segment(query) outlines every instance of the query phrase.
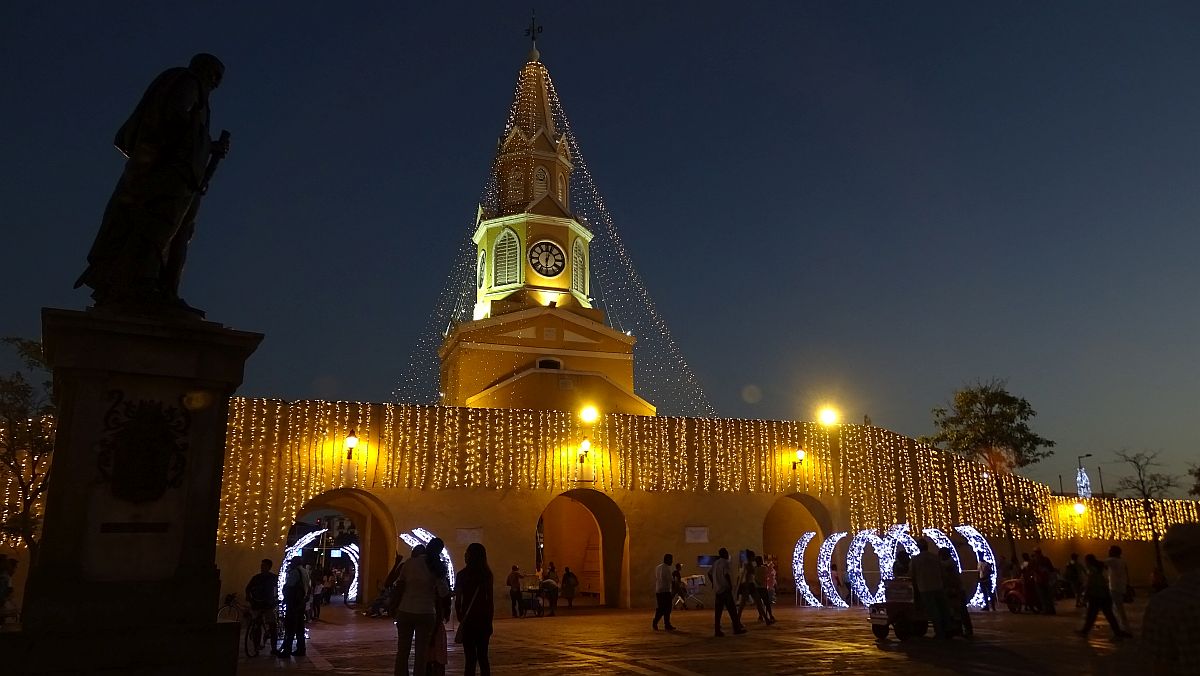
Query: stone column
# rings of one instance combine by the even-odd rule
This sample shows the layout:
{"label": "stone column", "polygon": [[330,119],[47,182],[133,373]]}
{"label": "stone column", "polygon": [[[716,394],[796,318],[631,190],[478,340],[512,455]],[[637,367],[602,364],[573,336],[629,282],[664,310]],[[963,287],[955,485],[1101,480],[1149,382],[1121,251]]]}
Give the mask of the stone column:
{"label": "stone column", "polygon": [[43,344],[53,372],[58,421],[39,560],[33,563],[26,595],[22,634],[25,673],[72,671],[124,673],[233,674],[237,670],[238,625],[215,623],[221,586],[215,553],[229,399],[242,381],[245,361],[257,347],[263,335],[231,330],[213,322],[160,320],[54,309],[43,309]]}

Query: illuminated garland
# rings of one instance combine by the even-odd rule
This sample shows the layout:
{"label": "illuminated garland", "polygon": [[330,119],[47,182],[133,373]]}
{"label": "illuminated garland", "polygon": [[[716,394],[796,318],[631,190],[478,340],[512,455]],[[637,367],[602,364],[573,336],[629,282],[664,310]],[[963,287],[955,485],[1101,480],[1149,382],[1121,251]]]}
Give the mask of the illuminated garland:
{"label": "illuminated garland", "polygon": [[[609,414],[587,427],[569,412],[234,398],[231,402],[226,437],[227,455],[219,518],[218,542],[263,548],[282,547],[290,526],[309,501],[333,489],[385,490],[508,489],[560,492],[583,486],[606,492],[616,490],[792,494],[844,498],[852,524],[884,530],[908,514],[915,529],[946,528],[968,522],[989,538],[1005,536],[994,478],[984,476],[980,465],[935,451],[881,428],[847,425],[826,428],[809,422],[656,417]],[[1151,500],[1152,523],[1141,500],[1087,499],[1083,516],[1074,512],[1075,499],[1051,495],[1048,487],[1018,475],[1000,476],[1008,505],[1028,507],[1040,521],[1036,528],[1016,535],[1052,539],[1151,540],[1151,522],[1161,534],[1170,523],[1200,522],[1195,500]],[[586,435],[593,441],[585,469],[592,480],[580,484],[578,443]],[[353,429],[360,442],[347,460],[346,439]],[[793,469],[796,448],[806,450],[805,461]],[[899,486],[917,487],[901,497]]]}
{"label": "illuminated garland", "polygon": [[969,605],[976,608],[984,608],[986,604],[982,589],[982,585],[986,584],[990,587],[991,595],[994,599],[998,582],[998,571],[993,550],[985,537],[974,527],[967,525],[955,526],[955,530],[966,538],[975,555],[978,562],[987,562],[990,566],[990,574],[987,580],[980,580],[976,585],[976,590],[969,601]]}
{"label": "illuminated garland", "polygon": [[1081,465],[1077,470],[1076,486],[1077,488],[1077,496],[1084,499],[1091,498],[1092,494],[1090,480],[1086,471]]}
{"label": "illuminated garland", "polygon": [[822,544],[818,553],[818,562],[817,566],[818,576],[823,594],[832,606],[842,608],[850,607],[841,596],[832,578],[832,559],[835,548],[839,541],[846,537],[848,533],[843,531],[830,535]]}
{"label": "illuminated garland", "polygon": [[799,538],[794,548],[792,560],[792,569],[797,598],[797,605],[799,605],[799,600],[802,596],[805,603],[811,606],[822,606],[821,602],[812,592],[807,583],[803,564],[805,552],[812,539],[816,536],[816,532],[808,531]]}
{"label": "illuminated garland", "polygon": [[329,529],[319,529],[321,530],[312,531],[302,536],[291,546],[286,548],[280,568],[280,572],[277,578],[277,598],[280,603],[285,602],[283,589],[285,585],[288,571],[292,565],[292,561],[300,556],[304,548],[323,534]]}
{"label": "illuminated garland", "polygon": [[[853,537],[846,556],[845,569],[851,590],[864,606],[884,602],[884,571],[891,571],[896,543],[887,541],[872,530],[861,530]],[[876,591],[872,592],[867,586],[862,566],[865,550],[868,544],[872,547],[879,561],[880,571],[880,582]]]}

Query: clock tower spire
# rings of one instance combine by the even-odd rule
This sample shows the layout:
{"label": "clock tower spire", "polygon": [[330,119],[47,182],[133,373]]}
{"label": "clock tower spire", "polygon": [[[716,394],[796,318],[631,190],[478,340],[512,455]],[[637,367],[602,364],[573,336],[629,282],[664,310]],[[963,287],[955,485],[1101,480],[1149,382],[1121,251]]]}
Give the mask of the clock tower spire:
{"label": "clock tower spire", "polygon": [[[574,170],[568,138],[558,130],[556,93],[535,44],[520,72],[508,124],[499,139],[492,169],[492,192],[481,209],[473,240],[476,250],[476,300],[472,321],[457,325],[440,348],[442,401],[446,405],[503,408],[554,409],[576,411],[587,404],[607,413],[655,414],[655,407],[635,394],[633,386],[633,337],[606,326],[603,311],[592,307],[590,296],[591,231],[570,212],[570,177]],[[535,39],[540,30],[535,21],[527,33]]]}

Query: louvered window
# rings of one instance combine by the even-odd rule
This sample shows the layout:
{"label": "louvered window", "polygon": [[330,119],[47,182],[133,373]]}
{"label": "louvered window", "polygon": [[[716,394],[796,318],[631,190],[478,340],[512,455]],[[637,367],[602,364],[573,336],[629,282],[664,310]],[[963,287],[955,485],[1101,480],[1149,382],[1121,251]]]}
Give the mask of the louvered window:
{"label": "louvered window", "polygon": [[548,172],[544,167],[538,166],[535,172],[534,197],[540,197],[548,192]]}
{"label": "louvered window", "polygon": [[566,190],[566,178],[564,173],[558,173],[557,194],[559,201],[565,204],[566,202],[565,196]]}
{"label": "louvered window", "polygon": [[576,238],[572,248],[572,290],[586,296],[587,292],[587,279],[586,258],[582,242]]}
{"label": "louvered window", "polygon": [[486,251],[481,250],[479,254],[477,266],[477,284],[478,288],[483,288],[485,280],[486,268]]}
{"label": "louvered window", "polygon": [[493,265],[493,286],[501,286],[519,283],[520,249],[518,237],[510,230],[505,230],[496,241],[494,248]]}

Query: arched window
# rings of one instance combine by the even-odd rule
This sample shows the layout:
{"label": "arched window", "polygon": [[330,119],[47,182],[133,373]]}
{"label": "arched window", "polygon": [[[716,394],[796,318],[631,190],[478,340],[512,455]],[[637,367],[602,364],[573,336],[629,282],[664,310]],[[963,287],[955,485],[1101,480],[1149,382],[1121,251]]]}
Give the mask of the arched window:
{"label": "arched window", "polygon": [[517,168],[513,168],[508,171],[505,197],[507,202],[521,202],[523,197],[522,172]]}
{"label": "arched window", "polygon": [[520,244],[517,236],[512,230],[505,230],[497,239],[494,246],[493,265],[493,286],[501,286],[519,283],[520,279]]}
{"label": "arched window", "polygon": [[479,253],[477,267],[477,288],[483,288],[485,280],[486,268],[486,250],[481,250]]}
{"label": "arched window", "polygon": [[558,175],[557,190],[557,194],[559,201],[565,204],[566,200],[566,178],[565,174],[560,172]]}
{"label": "arched window", "polygon": [[571,286],[572,290],[586,296],[587,294],[587,279],[586,256],[583,244],[581,240],[577,238],[572,247],[572,277]]}
{"label": "arched window", "polygon": [[544,369],[562,369],[562,361],[554,358],[540,358],[537,362],[537,368]]}
{"label": "arched window", "polygon": [[534,198],[540,197],[548,192],[548,172],[544,167],[538,166],[535,171],[534,192]]}

